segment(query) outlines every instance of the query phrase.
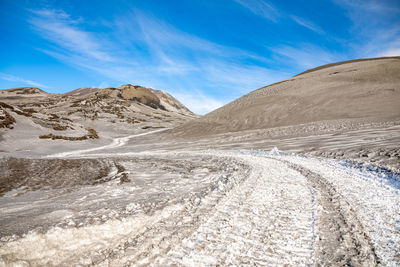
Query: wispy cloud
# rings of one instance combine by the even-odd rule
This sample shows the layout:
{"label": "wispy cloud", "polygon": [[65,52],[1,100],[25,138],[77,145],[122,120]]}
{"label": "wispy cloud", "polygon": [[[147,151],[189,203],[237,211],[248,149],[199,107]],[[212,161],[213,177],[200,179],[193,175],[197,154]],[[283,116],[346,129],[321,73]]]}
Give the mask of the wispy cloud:
{"label": "wispy cloud", "polygon": [[174,97],[184,104],[189,107],[193,107],[192,111],[197,114],[204,114],[216,109],[222,106],[228,102],[227,100],[224,101],[218,100],[213,97],[206,95],[205,95],[199,91],[198,91],[194,93],[174,93]]}
{"label": "wispy cloud", "polygon": [[[119,16],[114,22],[110,24],[112,35],[102,36],[82,29],[83,19],[74,19],[62,11],[43,10],[32,12],[33,16],[29,21],[38,33],[51,44],[39,50],[63,62],[79,68],[90,70],[112,79],[121,83],[132,83],[161,89],[181,95],[182,102],[194,111],[202,114],[208,112],[242,94],[256,88],[283,77],[283,73],[272,71],[263,66],[267,60],[261,57],[234,47],[225,46],[179,30],[164,22],[136,10]],[[222,101],[204,92],[211,89],[215,95],[224,96]],[[257,62],[258,65],[247,65],[246,61]]]}
{"label": "wispy cloud", "polygon": [[313,44],[305,43],[294,46],[290,46],[286,45],[273,48],[269,48],[275,53],[275,56],[278,60],[287,62],[287,64],[291,64],[297,66],[300,70],[304,70],[315,67],[325,64],[336,62],[345,59],[343,55],[326,50]]}
{"label": "wispy cloud", "polygon": [[279,10],[273,6],[269,3],[263,0],[233,0],[249,10],[255,14],[275,22],[278,22],[278,18],[289,18],[293,21],[299,25],[304,27],[316,33],[321,34],[325,33],[323,29],[314,23],[307,19],[297,16],[292,15],[284,10]]}
{"label": "wispy cloud", "polygon": [[367,37],[366,38],[365,44],[359,45],[359,52],[361,57],[369,57],[392,56],[400,56],[400,30],[393,32],[389,30],[382,29],[379,35],[375,36],[377,38]]}
{"label": "wispy cloud", "polygon": [[[400,11],[400,4],[394,5],[396,2],[396,0],[354,0],[350,1],[344,0],[333,0],[338,4],[344,7],[349,8],[348,12],[358,12],[362,13],[365,12],[369,12],[382,15],[390,16],[394,15]],[[368,19],[369,17],[365,15],[364,19]]]}
{"label": "wispy cloud", "polygon": [[275,22],[277,21],[277,17],[279,17],[279,13],[277,9],[270,4],[265,1],[261,0],[235,0],[235,2],[236,2],[249,10],[255,14]]}
{"label": "wispy cloud", "polygon": [[98,85],[93,87],[98,88],[106,88],[110,86],[108,83],[103,81],[104,82],[102,82]]}
{"label": "wispy cloud", "polygon": [[356,0],[352,1],[338,0],[334,1],[345,10],[348,17],[352,21],[353,25],[349,28],[349,32],[353,35],[355,40],[352,41],[350,45],[353,50],[353,54],[359,57],[373,57],[387,55],[396,55],[400,49],[400,4],[398,1],[382,0]]}
{"label": "wispy cloud", "polygon": [[48,88],[48,87],[44,85],[34,81],[25,79],[23,78],[8,74],[0,72],[0,79],[2,79],[8,81],[15,82],[19,84],[21,84],[33,86],[43,88]]}
{"label": "wispy cloud", "polygon": [[104,40],[99,40],[89,33],[79,29],[77,25],[80,20],[75,20],[63,11],[51,10],[31,10],[32,16],[29,21],[33,26],[36,31],[40,33],[43,37],[56,44],[62,49],[66,49],[101,61],[113,61],[113,58],[106,52]]}
{"label": "wispy cloud", "polygon": [[312,22],[306,19],[295,16],[291,16],[291,19],[298,24],[316,33],[321,34],[325,34],[324,30]]}
{"label": "wispy cloud", "polygon": [[223,86],[236,89],[236,92],[232,92],[231,95],[237,97],[249,92],[261,86],[281,80],[290,76],[290,74],[280,71],[272,70],[261,67],[253,66],[244,66],[232,63],[218,62],[210,61],[208,65],[202,67],[206,70],[204,74],[208,81],[210,81],[210,86],[216,88]]}
{"label": "wispy cloud", "polygon": [[383,51],[379,54],[378,55],[378,56],[383,57],[400,56],[400,48],[393,48],[395,49],[390,49]]}

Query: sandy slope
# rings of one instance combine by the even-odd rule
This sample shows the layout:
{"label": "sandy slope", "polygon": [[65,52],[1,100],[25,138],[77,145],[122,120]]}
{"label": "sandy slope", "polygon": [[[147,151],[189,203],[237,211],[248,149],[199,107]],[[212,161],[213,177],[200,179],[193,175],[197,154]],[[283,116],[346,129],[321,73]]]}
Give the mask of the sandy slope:
{"label": "sandy slope", "polygon": [[322,121],[346,119],[366,119],[383,121],[396,119],[400,119],[400,57],[388,58],[334,64],[326,66],[256,90],[208,114],[201,119],[189,122],[185,125],[177,128],[174,132],[178,135],[189,136],[198,136],[255,129],[261,129]]}
{"label": "sandy slope", "polygon": [[165,138],[165,142],[174,142],[179,146],[179,142],[187,144],[196,143],[199,149],[203,146],[207,147],[229,149],[236,148],[268,150],[276,146],[286,151],[370,163],[380,166],[388,166],[394,170],[400,172],[400,133],[398,128],[400,124],[400,57],[354,60],[330,64],[312,69],[288,79],[256,90],[214,111],[199,119],[191,121],[170,131],[170,136]]}

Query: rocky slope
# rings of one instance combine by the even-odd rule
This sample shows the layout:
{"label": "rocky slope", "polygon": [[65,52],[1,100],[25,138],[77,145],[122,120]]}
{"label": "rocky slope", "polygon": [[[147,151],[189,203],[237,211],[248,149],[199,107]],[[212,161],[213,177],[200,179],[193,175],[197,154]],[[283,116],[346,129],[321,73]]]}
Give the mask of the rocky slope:
{"label": "rocky slope", "polygon": [[49,141],[56,140],[61,147],[70,141],[87,141],[91,139],[107,139],[124,134],[141,133],[157,128],[172,128],[198,116],[190,111],[178,101],[168,94],[158,91],[128,84],[115,88],[100,89],[96,88],[80,88],[65,94],[49,94],[37,88],[19,88],[4,90],[0,90],[0,153],[8,154],[9,152],[44,149],[49,146]]}
{"label": "rocky slope", "polygon": [[177,112],[187,114],[191,114],[192,112],[177,100],[171,95],[166,92],[162,90],[157,90],[150,88],[148,89],[160,99],[160,103],[168,110],[176,111]]}
{"label": "rocky slope", "polygon": [[110,96],[116,98],[121,98],[127,100],[135,100],[144,104],[154,103],[157,106],[162,109],[188,115],[194,115],[191,111],[171,95],[163,90],[156,90],[152,88],[147,88],[139,86],[134,86],[129,84],[127,85],[123,85],[117,88],[107,88],[103,89],[95,88],[82,87],[64,94],[64,96],[81,96],[88,95],[93,93],[97,95],[105,95]]}
{"label": "rocky slope", "polygon": [[0,90],[0,98],[3,100],[13,100],[17,99],[26,98],[45,97],[50,95],[46,92],[38,88],[34,87],[21,87],[19,88],[14,88],[10,89]]}

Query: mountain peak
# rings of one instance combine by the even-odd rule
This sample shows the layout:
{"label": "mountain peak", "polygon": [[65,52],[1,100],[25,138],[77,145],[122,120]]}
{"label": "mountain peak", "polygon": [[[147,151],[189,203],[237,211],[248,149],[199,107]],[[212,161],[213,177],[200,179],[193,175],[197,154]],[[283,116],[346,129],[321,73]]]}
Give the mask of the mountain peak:
{"label": "mountain peak", "polygon": [[10,89],[1,90],[3,94],[7,93],[11,95],[11,94],[22,95],[38,95],[36,94],[48,95],[48,93],[36,87],[20,87],[16,88],[12,88]]}

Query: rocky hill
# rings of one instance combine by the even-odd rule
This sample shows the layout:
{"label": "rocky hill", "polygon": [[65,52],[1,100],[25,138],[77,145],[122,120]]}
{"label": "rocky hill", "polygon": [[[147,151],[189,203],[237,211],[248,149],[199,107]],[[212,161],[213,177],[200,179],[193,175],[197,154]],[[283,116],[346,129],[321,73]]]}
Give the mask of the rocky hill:
{"label": "rocky hill", "polygon": [[7,152],[29,148],[32,144],[37,145],[42,144],[41,150],[47,147],[48,141],[60,144],[71,141],[83,141],[93,139],[110,139],[115,136],[150,131],[154,129],[173,128],[194,118],[198,117],[170,95],[164,92],[128,84],[119,87],[102,89],[94,88],[80,88],[65,94],[49,94],[38,88],[27,87],[4,90],[0,90],[0,152]]}
{"label": "rocky hill", "polygon": [[173,110],[180,113],[188,114],[192,114],[192,112],[186,107],[173,97],[173,96],[166,92],[162,90],[157,90],[150,88],[149,89],[150,91],[157,96],[160,100],[161,105],[163,105],[166,109],[171,110]]}
{"label": "rocky hill", "polygon": [[14,88],[10,89],[0,90],[0,98],[4,100],[11,99],[17,99],[23,97],[41,97],[50,95],[46,92],[38,88],[34,87],[20,87],[18,88]]}
{"label": "rocky hill", "polygon": [[134,86],[129,84],[127,85],[123,85],[117,88],[107,88],[103,89],[95,88],[82,87],[64,94],[66,96],[81,96],[88,95],[93,93],[99,95],[129,100],[133,99],[144,104],[148,104],[152,103],[162,109],[188,115],[195,115],[191,111],[171,95],[163,90],[156,90],[151,88],[147,88],[139,86]]}
{"label": "rocky hill", "polygon": [[66,96],[81,96],[96,92],[97,92],[102,89],[90,87],[82,87],[66,93],[63,94]]}

